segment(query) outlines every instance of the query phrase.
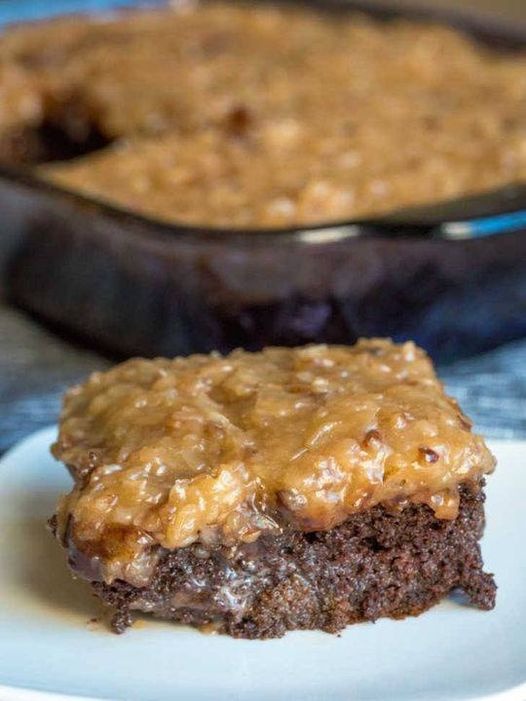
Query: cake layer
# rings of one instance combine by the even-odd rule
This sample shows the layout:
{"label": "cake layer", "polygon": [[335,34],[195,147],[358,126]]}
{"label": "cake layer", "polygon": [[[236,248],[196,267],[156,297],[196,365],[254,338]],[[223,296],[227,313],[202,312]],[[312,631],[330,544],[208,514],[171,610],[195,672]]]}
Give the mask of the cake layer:
{"label": "cake layer", "polygon": [[492,576],[483,572],[478,541],[484,526],[483,494],[479,485],[462,489],[459,514],[454,521],[438,520],[427,505],[411,505],[399,514],[390,513],[381,505],[353,517],[331,531],[309,533],[289,532],[276,536],[263,536],[255,543],[232,548],[206,549],[197,544],[163,555],[148,586],[139,588],[120,581],[94,584],[95,592],[114,609],[113,627],[120,633],[133,621],[133,612],[137,611],[246,638],[278,637],[293,629],[320,629],[336,633],[348,624],[383,617],[399,618],[421,613],[454,590],[461,589],[472,604],[482,609],[494,607],[496,589]]}
{"label": "cake layer", "polygon": [[75,477],[75,489],[62,501],[58,513],[58,529],[74,560],[83,562],[90,578],[108,582],[118,578],[139,586],[147,584],[164,551],[200,542],[205,548],[254,542],[264,534],[278,534],[288,529],[308,532],[327,530],[380,503],[395,514],[410,504],[427,503],[438,519],[454,519],[458,514],[459,484],[474,483],[493,469],[494,459],[455,402],[446,396],[425,353],[410,343],[399,345],[379,339],[359,342],[356,346],[313,346],[293,349],[270,348],[258,353],[238,351],[224,357],[215,354],[168,360],[131,360],[105,373],[96,373],[83,385],[70,390],[66,398],[54,455],[67,464]]}

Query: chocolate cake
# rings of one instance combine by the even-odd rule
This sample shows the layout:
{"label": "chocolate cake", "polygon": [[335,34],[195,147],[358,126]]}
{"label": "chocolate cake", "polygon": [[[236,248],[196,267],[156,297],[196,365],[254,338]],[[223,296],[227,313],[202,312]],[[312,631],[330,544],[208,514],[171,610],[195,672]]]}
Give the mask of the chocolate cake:
{"label": "chocolate cake", "polygon": [[489,190],[526,179],[526,158],[524,146],[526,56],[524,52],[500,53],[444,25],[402,19],[383,21],[354,12],[333,12],[265,3],[181,3],[158,9],[58,19],[9,29],[0,39],[0,160],[11,162],[64,160],[41,167],[40,174],[58,185],[164,221],[197,226],[230,228],[293,227],[355,218]]}
{"label": "chocolate cake", "polygon": [[239,350],[227,355],[198,355],[185,358],[128,361],[104,373],[98,373],[67,393],[54,455],[65,463],[76,481],[72,492],[61,499],[52,527],[66,549],[72,570],[92,583],[95,592],[114,609],[113,628],[123,631],[136,611],[248,638],[277,637],[292,629],[312,628],[335,632],[357,621],[419,614],[458,588],[473,605],[489,610],[495,603],[495,583],[483,570],[479,544],[484,525],[484,477],[494,469],[494,459],[454,400],[446,396],[427,356],[411,342],[400,345],[375,338],[352,346],[310,346],[292,349],[270,347],[256,354]]}

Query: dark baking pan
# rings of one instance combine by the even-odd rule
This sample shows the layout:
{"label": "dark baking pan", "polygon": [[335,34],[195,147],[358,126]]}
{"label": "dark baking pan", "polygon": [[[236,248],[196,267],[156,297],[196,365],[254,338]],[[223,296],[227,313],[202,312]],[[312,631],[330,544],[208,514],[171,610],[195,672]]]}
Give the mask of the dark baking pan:
{"label": "dark baking pan", "polygon": [[[272,343],[289,345],[310,342],[353,342],[357,337],[376,335],[415,339],[439,361],[477,352],[526,334],[526,190],[520,184],[486,196],[396,213],[388,218],[284,231],[218,231],[163,224],[43,183],[30,174],[6,167],[0,171],[0,204],[3,226],[2,264],[7,293],[14,302],[91,344],[120,355],[174,355],[215,349],[226,351],[238,345],[252,350]],[[439,16],[506,50],[526,45],[526,31],[456,14]],[[383,15],[430,16],[423,10],[403,10],[364,3],[319,3],[337,10],[359,7]]]}

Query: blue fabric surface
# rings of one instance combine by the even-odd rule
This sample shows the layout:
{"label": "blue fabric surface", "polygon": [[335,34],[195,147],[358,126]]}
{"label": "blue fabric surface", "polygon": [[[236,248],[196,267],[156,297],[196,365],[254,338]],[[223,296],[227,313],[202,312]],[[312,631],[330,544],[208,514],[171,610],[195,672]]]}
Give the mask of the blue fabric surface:
{"label": "blue fabric surface", "polygon": [[457,399],[464,410],[474,421],[477,429],[486,435],[499,438],[526,438],[526,340],[521,340],[476,357],[456,362],[450,365],[439,368],[439,375],[446,385],[448,392]]}
{"label": "blue fabric surface", "polygon": [[45,17],[72,12],[90,12],[135,5],[150,5],[159,4],[159,0],[0,0],[0,23],[6,23],[41,19]]}

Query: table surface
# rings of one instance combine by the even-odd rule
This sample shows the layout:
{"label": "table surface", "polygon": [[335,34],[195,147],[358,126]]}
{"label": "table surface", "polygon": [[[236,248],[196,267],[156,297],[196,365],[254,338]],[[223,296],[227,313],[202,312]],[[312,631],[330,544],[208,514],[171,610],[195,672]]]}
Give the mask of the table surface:
{"label": "table surface", "polygon": [[[19,440],[41,427],[56,422],[60,404],[60,397],[67,386],[87,376],[91,371],[108,367],[110,362],[107,358],[79,347],[57,336],[30,317],[2,302],[0,293],[0,452],[4,451]],[[439,373],[451,394],[456,396],[466,413],[474,419],[476,428],[489,436],[505,438],[526,437],[526,339],[476,357],[439,368]],[[404,2],[469,8],[497,13],[505,17],[526,21],[526,0],[398,0]],[[53,3],[46,3],[41,0],[0,0],[0,19],[9,8],[34,7],[52,7]],[[102,5],[109,0],[84,0],[85,4]],[[63,6],[68,5],[68,0],[61,0]]]}

